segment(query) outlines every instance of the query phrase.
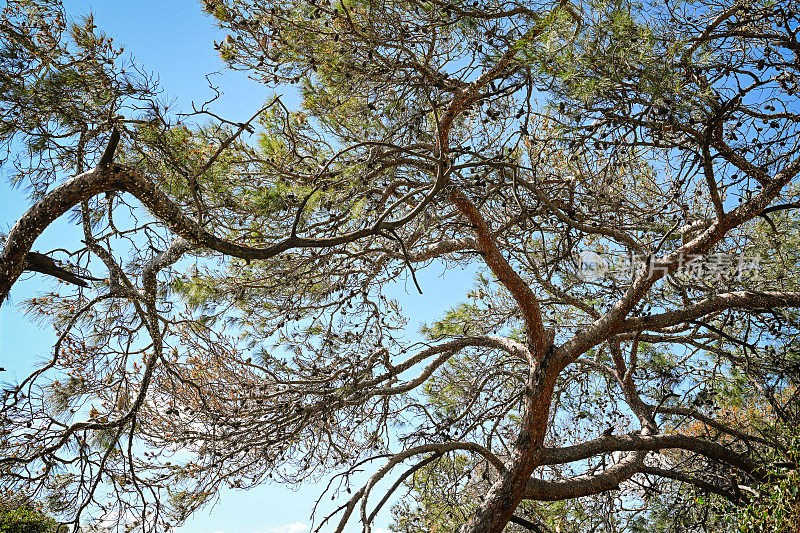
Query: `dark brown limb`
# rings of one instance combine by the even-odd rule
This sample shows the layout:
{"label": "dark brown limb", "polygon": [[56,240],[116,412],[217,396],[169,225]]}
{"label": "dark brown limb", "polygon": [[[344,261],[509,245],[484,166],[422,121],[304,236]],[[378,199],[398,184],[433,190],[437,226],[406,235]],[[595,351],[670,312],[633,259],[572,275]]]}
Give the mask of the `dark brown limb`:
{"label": "dark brown limb", "polygon": [[547,529],[543,528],[541,525],[516,515],[512,515],[510,522],[514,523],[536,533],[546,533]]}
{"label": "dark brown limb", "polygon": [[108,168],[112,161],[120,139],[120,135],[118,130],[115,126],[112,130],[108,145],[106,147],[97,165],[97,169],[104,169]]}
{"label": "dark brown limb", "polygon": [[89,286],[83,278],[60,266],[49,256],[36,252],[31,251],[26,254],[25,259],[25,266],[24,270],[37,272],[57,278],[72,284],[84,287]]}

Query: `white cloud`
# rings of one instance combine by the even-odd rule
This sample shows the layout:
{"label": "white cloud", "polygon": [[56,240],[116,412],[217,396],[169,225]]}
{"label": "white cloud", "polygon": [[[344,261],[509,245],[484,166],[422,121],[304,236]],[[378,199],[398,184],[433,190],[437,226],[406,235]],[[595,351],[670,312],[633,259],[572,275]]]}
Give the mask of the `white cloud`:
{"label": "white cloud", "polygon": [[390,533],[389,530],[382,528],[379,527],[372,530],[372,533]]}
{"label": "white cloud", "polygon": [[308,525],[300,522],[297,522],[277,527],[268,528],[262,533],[305,533],[308,529]]}

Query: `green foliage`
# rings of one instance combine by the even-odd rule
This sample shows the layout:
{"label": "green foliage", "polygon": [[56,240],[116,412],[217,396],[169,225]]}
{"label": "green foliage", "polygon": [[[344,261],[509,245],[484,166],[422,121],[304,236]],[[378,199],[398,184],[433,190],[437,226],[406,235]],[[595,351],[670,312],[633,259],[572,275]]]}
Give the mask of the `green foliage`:
{"label": "green foliage", "polygon": [[0,506],[0,533],[52,533],[58,531],[58,524],[53,518],[49,517],[40,511],[36,510],[29,506],[22,505],[12,509],[5,509]]}
{"label": "green foliage", "polygon": [[[800,457],[800,436],[794,436],[790,441],[787,453],[789,462],[785,464],[794,464],[794,467],[773,468],[770,474],[773,480],[759,487],[759,496],[746,495],[751,500],[745,506],[729,511],[726,520],[737,533],[797,533],[800,529],[800,471],[797,467]],[[796,429],[789,431],[796,433]]]}
{"label": "green foliage", "polygon": [[735,514],[733,521],[739,533],[795,533],[800,530],[800,474],[797,470],[793,470],[782,479],[772,483],[762,489],[762,495],[753,502]]}
{"label": "green foliage", "polygon": [[172,289],[179,295],[191,306],[195,308],[201,308],[208,302],[213,300],[215,292],[214,287],[210,281],[198,276],[175,278],[172,283]]}
{"label": "green foliage", "polygon": [[[0,94],[4,95],[0,108],[0,147],[25,146],[30,152],[30,158],[57,161],[61,171],[75,172],[75,156],[97,148],[102,142],[98,133],[107,131],[108,117],[115,116],[125,100],[146,94],[152,96],[150,82],[125,72],[122,62],[123,48],[113,45],[113,39],[96,30],[92,15],[70,21],[59,2],[48,0],[37,2],[9,2],[2,14],[0,37]],[[12,181],[31,186],[35,194],[40,193],[51,183],[58,179],[55,169],[43,165],[33,171],[13,173]],[[82,148],[78,150],[65,139],[76,140],[79,136],[82,131]],[[0,166],[6,162],[2,156]]]}
{"label": "green foliage", "polygon": [[452,336],[465,335],[470,334],[470,325],[479,314],[479,310],[477,306],[473,304],[461,304],[455,308],[448,311],[444,317],[430,325],[423,324],[420,329],[420,333],[429,339],[434,340]]}
{"label": "green foliage", "polygon": [[474,468],[474,464],[466,456],[458,455],[452,457],[446,456],[415,472],[408,484],[415,489],[414,498],[400,501],[392,510],[395,520],[389,529],[396,533],[409,533],[423,531],[454,531],[469,515],[477,503],[470,491],[456,490],[475,483],[474,477],[480,478],[480,473]]}

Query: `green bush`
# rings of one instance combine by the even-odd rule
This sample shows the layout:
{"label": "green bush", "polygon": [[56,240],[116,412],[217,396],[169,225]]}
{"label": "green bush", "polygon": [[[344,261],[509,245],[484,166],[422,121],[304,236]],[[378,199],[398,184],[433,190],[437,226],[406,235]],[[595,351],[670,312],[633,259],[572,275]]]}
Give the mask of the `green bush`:
{"label": "green bush", "polygon": [[762,488],[760,496],[748,505],[734,514],[733,521],[737,531],[741,533],[800,533],[800,472],[793,470],[780,480],[773,482]]}
{"label": "green bush", "polygon": [[758,487],[758,496],[754,497],[747,505],[729,512],[727,518],[731,530],[741,533],[800,533],[800,471],[797,467],[800,462],[800,437],[796,429],[778,426],[784,436],[787,449],[784,457],[775,457],[776,465],[769,474],[772,480]]}
{"label": "green bush", "polygon": [[49,533],[58,531],[58,523],[53,519],[38,511],[26,506],[21,506],[14,509],[0,509],[0,533]]}

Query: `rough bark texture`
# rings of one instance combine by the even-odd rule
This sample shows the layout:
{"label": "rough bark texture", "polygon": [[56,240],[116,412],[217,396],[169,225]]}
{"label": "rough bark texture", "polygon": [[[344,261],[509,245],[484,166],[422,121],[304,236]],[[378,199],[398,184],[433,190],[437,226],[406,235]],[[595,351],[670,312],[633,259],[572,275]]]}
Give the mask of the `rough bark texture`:
{"label": "rough bark texture", "polygon": [[506,464],[506,469],[493,484],[469,521],[459,528],[459,533],[501,533],[528,490],[531,474],[541,463],[542,444],[548,427],[550,406],[557,376],[551,364],[552,355],[550,350],[531,372],[525,394],[524,413],[512,454]]}
{"label": "rough bark texture", "polygon": [[0,301],[4,301],[13,285],[25,268],[25,259],[37,237],[52,223],[70,209],[81,202],[103,192],[122,189],[123,178],[120,174],[105,170],[101,171],[94,169],[70,179],[46,195],[27,211],[14,225],[8,235],[0,259]]}

